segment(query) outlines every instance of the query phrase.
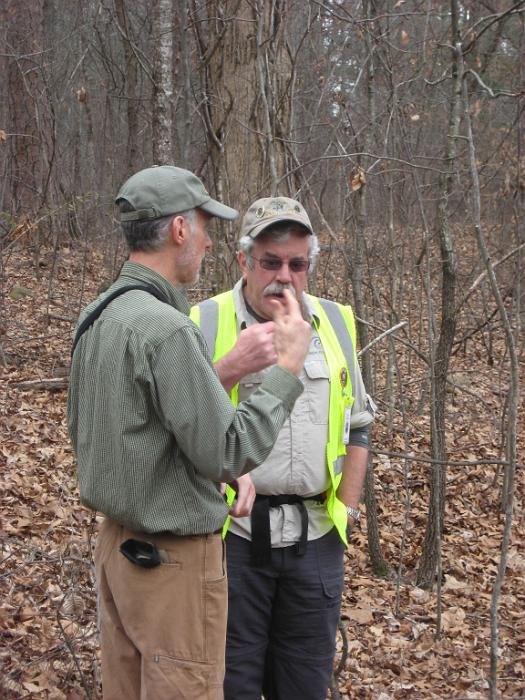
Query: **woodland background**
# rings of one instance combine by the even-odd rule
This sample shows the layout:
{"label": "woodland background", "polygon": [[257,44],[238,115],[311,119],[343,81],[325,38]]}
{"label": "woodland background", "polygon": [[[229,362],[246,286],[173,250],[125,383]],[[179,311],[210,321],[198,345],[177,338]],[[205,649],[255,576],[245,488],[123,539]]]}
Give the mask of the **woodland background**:
{"label": "woodland background", "polygon": [[[112,281],[125,257],[112,200],[127,175],[150,164],[172,163],[193,169],[204,179],[213,195],[242,210],[255,197],[278,194],[301,198],[320,236],[323,248],[310,290],[352,304],[359,319],[362,374],[379,407],[365,497],[366,521],[355,533],[347,558],[347,580],[332,698],[525,698],[525,572],[523,496],[524,417],[520,377],[523,366],[523,291],[524,211],[525,1],[497,0],[179,0],[3,0],[0,6],[0,451],[2,506],[0,576],[0,698],[99,698],[95,600],[91,553],[97,518],[79,506],[74,464],[64,418],[71,334],[78,311]],[[224,289],[235,279],[235,224],[216,223],[215,245],[192,301]]]}

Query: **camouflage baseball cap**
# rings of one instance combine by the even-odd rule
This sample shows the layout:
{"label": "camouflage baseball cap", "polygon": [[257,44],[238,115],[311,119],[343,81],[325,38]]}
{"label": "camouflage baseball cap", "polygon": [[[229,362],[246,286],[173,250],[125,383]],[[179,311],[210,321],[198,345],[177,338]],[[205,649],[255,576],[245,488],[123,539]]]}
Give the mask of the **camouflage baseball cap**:
{"label": "camouflage baseball cap", "polygon": [[240,238],[247,235],[254,239],[259,235],[268,227],[277,223],[289,221],[297,223],[305,227],[309,233],[313,233],[313,229],[309,218],[304,208],[298,201],[285,197],[269,197],[256,200],[248,209],[243,218],[240,231]]}
{"label": "camouflage baseball cap", "polygon": [[190,171],[173,166],[162,165],[150,167],[142,170],[131,176],[122,186],[115,200],[116,205],[123,198],[133,207],[135,211],[120,213],[121,222],[139,220],[155,219],[195,208],[199,208],[211,215],[222,219],[233,220],[239,215],[237,211],[211,198],[200,179]]}

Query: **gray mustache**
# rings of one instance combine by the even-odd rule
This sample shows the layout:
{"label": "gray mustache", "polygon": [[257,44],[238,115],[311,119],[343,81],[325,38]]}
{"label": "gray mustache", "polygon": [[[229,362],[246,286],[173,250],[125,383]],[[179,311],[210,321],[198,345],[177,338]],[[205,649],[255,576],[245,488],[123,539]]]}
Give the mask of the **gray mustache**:
{"label": "gray mustache", "polygon": [[284,284],[276,281],[274,281],[267,286],[264,290],[263,295],[266,296],[278,294],[282,294],[285,289],[289,290],[296,297],[295,291],[292,285],[288,284]]}

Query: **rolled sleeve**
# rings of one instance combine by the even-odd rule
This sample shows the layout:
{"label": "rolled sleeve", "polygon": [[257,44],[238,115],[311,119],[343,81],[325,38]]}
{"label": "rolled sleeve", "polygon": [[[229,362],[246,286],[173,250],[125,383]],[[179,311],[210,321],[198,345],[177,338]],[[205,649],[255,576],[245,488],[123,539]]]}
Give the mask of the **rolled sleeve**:
{"label": "rolled sleeve", "polygon": [[375,405],[368,394],[366,392],[359,366],[356,359],[355,366],[355,370],[352,387],[354,399],[351,412],[351,428],[355,429],[367,426],[374,421],[375,413]]}

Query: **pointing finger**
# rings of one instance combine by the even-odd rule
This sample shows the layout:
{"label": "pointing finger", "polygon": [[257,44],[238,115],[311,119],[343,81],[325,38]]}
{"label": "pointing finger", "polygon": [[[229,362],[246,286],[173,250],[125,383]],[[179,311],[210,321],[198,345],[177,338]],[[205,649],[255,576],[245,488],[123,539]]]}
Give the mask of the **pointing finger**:
{"label": "pointing finger", "polygon": [[274,322],[279,322],[285,315],[285,311],[284,304],[279,301],[275,299],[270,299],[269,301],[272,311],[272,317]]}
{"label": "pointing finger", "polygon": [[302,317],[299,304],[294,294],[288,289],[283,289],[283,298],[285,311],[288,315],[296,317]]}

